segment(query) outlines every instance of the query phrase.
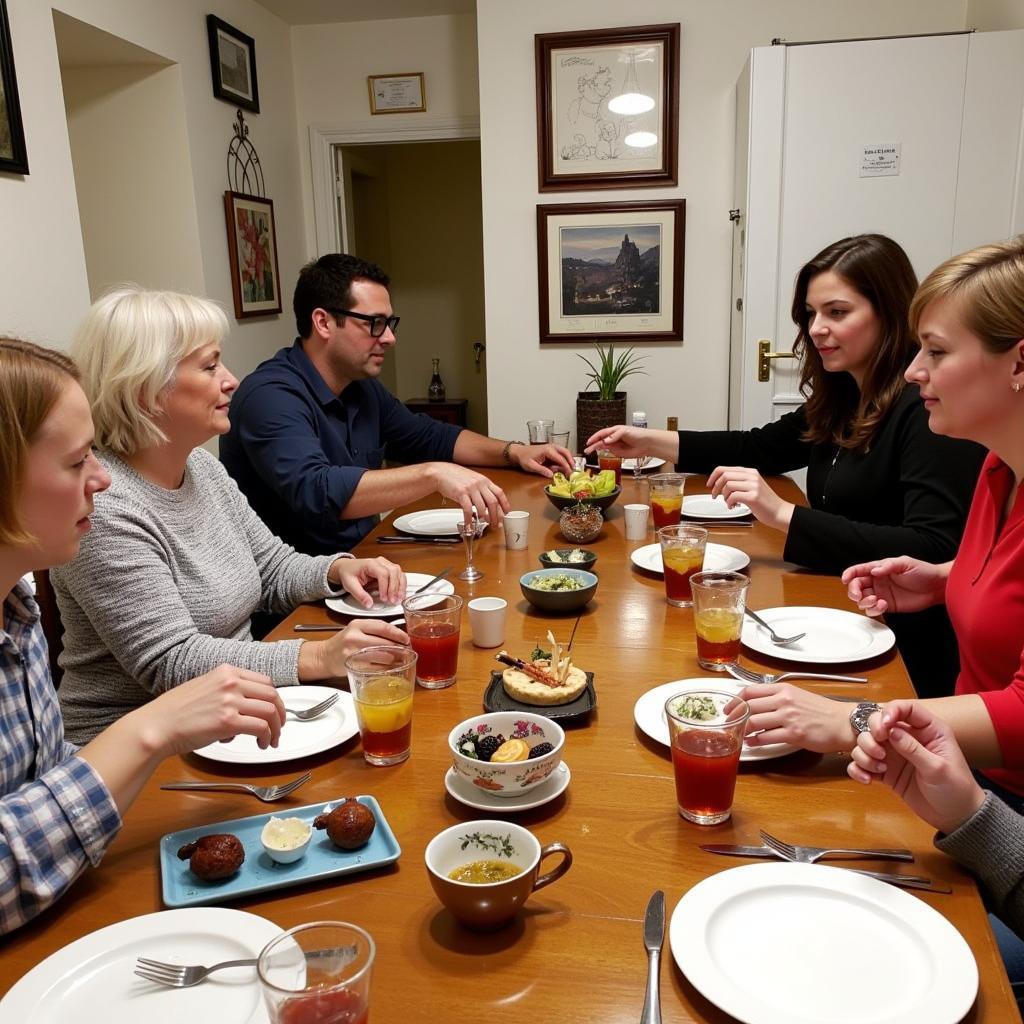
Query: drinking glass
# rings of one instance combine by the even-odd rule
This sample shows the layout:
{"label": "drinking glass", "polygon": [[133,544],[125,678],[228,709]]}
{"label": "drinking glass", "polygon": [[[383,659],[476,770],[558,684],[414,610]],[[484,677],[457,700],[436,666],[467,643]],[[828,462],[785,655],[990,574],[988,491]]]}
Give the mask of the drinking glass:
{"label": "drinking glass", "polygon": [[556,432],[552,431],[550,435],[551,442],[558,446],[569,449],[570,431],[562,431]]}
{"label": "drinking glass", "polygon": [[600,471],[609,470],[614,471],[616,487],[621,485],[622,463],[622,457],[608,450],[598,450],[598,465]]}
{"label": "drinking glass", "polygon": [[363,649],[347,658],[346,669],[353,698],[366,762],[375,766],[391,765],[407,760],[410,754],[413,705],[418,657],[415,651],[399,646],[377,646]]}
{"label": "drinking glass", "polygon": [[416,680],[423,688],[436,689],[448,687],[455,682],[459,649],[461,615],[463,600],[457,595],[442,595],[425,593],[405,598],[402,605],[406,620],[406,628],[413,650],[417,653]]}
{"label": "drinking glass", "polygon": [[678,607],[689,607],[693,604],[690,583],[691,577],[702,569],[708,533],[707,529],[699,526],[683,525],[674,525],[658,528],[657,533],[661,547],[667,600],[669,604]]}
{"label": "drinking glass", "polygon": [[271,1024],[314,1024],[319,1021],[334,1024],[367,1024],[370,999],[370,981],[376,946],[371,936],[360,927],[349,923],[321,921],[298,926],[272,939],[258,956],[257,971]]}
{"label": "drinking glass", "polygon": [[741,573],[726,571],[703,571],[692,576],[690,581],[693,601],[698,662],[702,668],[723,673],[727,664],[735,663],[739,655],[746,594],[750,579]]}
{"label": "drinking glass", "polygon": [[642,471],[646,466],[650,460],[650,455],[639,455],[634,459],[633,474],[635,482],[639,483]]}
{"label": "drinking glass", "polygon": [[703,825],[718,824],[730,817],[743,738],[750,711],[748,703],[732,694],[713,690],[680,692],[666,701],[665,711],[668,724],[679,814],[689,821]]}
{"label": "drinking glass", "polygon": [[554,421],[551,419],[536,419],[527,421],[529,439],[530,443],[546,443],[551,439],[550,436],[554,426]]}
{"label": "drinking glass", "polygon": [[675,473],[653,474],[649,479],[651,508],[655,529],[680,523],[681,518],[681,510],[686,478],[687,474]]}
{"label": "drinking glass", "polygon": [[467,560],[466,568],[456,577],[461,580],[473,582],[483,578],[484,573],[475,567],[473,562],[475,543],[483,535],[485,524],[474,517],[469,527],[463,522],[457,523],[457,532],[464,542]]}

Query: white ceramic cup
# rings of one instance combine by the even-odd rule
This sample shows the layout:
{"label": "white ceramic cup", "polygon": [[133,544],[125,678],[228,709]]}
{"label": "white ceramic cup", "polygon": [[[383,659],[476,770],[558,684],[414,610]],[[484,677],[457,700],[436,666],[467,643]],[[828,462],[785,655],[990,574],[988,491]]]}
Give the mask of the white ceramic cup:
{"label": "white ceramic cup", "polygon": [[468,604],[469,616],[473,644],[478,647],[489,648],[499,647],[504,642],[507,605],[507,600],[495,597],[482,597],[471,600]]}
{"label": "white ceramic cup", "polygon": [[513,550],[521,550],[527,548],[529,520],[529,512],[523,511],[511,511],[504,516],[503,525],[506,547]]}
{"label": "white ceramic cup", "polygon": [[649,506],[645,504],[634,503],[624,505],[625,529],[626,540],[641,540],[646,538],[648,521]]}

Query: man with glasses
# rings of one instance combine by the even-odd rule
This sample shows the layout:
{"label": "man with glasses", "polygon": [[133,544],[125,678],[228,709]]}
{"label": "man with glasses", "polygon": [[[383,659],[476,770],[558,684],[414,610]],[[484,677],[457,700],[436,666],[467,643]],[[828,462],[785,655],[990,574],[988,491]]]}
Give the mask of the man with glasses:
{"label": "man with glasses", "polygon": [[[377,380],[388,352],[394,345],[400,318],[392,313],[388,277],[377,265],[347,254],[330,254],[308,264],[301,270],[292,301],[299,337],[247,376],[231,399],[231,430],[220,439],[221,460],[270,530],[300,550],[314,555],[351,548],[375,526],[375,515],[436,492],[462,506],[468,524],[473,509],[494,524],[509,507],[504,491],[489,479],[465,466],[510,466],[551,477],[547,462],[568,474],[572,469],[571,453],[552,444],[531,445],[494,439],[411,412]],[[406,464],[382,470],[384,458]]]}

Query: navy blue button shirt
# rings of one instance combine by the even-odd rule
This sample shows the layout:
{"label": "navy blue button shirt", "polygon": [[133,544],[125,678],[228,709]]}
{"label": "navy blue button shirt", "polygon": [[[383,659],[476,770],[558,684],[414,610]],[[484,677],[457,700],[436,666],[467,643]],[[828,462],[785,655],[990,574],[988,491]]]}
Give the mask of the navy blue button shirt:
{"label": "navy blue button shirt", "polygon": [[277,535],[303,553],[328,554],[352,548],[375,526],[376,516],[342,520],[339,515],[350,500],[364,471],[380,468],[385,458],[400,462],[451,461],[460,428],[411,412],[374,378],[352,383],[338,396],[331,391],[298,342],[281,350],[246,377],[230,401],[230,431],[220,439],[220,459],[263,521]]}

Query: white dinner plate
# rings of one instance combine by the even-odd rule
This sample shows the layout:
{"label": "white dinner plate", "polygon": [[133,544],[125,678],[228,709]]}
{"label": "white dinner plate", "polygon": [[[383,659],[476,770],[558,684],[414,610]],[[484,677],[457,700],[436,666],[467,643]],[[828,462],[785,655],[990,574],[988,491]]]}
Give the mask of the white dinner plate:
{"label": "white dinner plate", "polygon": [[[326,598],[325,603],[331,610],[347,616],[366,617],[390,617],[402,614],[402,603],[390,604],[376,600],[371,608],[367,609],[361,605],[351,595],[347,594],[339,598]],[[434,574],[414,573],[406,573],[407,596],[414,593],[430,581]],[[422,593],[436,593],[440,595],[454,594],[455,588],[449,580],[438,580]]]}
{"label": "white dinner plate", "polygon": [[289,715],[282,730],[278,747],[261,750],[253,736],[239,735],[227,742],[215,742],[194,752],[198,755],[209,760],[234,764],[270,764],[296,759],[325,751],[344,742],[359,733],[353,697],[349,692],[326,687],[303,684],[299,686],[281,687],[278,691],[286,707],[296,710],[305,710],[334,694],[338,694],[338,701],[318,718],[308,721],[301,721]]}
{"label": "white dinner plate", "polygon": [[22,977],[0,1002],[0,1019],[25,1024],[65,1024],[69,1021],[100,1021],[109,1024],[179,1024],[183,1021],[215,1021],[219,1024],[264,1024],[268,1020],[254,967],[227,969],[213,980],[189,989],[172,989],[133,975],[137,956],[183,964],[213,964],[221,961],[256,957],[270,940],[283,932],[280,927],[257,915],[225,908],[191,908],[170,910],[124,920],[84,936],[51,955]]}
{"label": "white dinner plate", "polygon": [[[706,545],[703,569],[709,571],[738,571],[750,564],[750,557],[738,548],[708,542]],[[634,550],[631,554],[633,564],[643,569],[663,576],[663,565],[660,544],[656,543],[643,546]]]}
{"label": "white dinner plate", "polygon": [[744,517],[751,515],[750,507],[738,502],[732,509],[728,507],[723,496],[713,497],[709,494],[701,494],[683,498],[681,509],[683,515],[695,518],[706,519],[727,519]]}
{"label": "white dinner plate", "polygon": [[[641,467],[641,472],[647,472],[661,467],[665,465],[665,460],[660,458],[652,457]],[[636,458],[625,458],[622,462],[621,470],[631,472],[635,469],[636,462]]]}
{"label": "white dinner plate", "polygon": [[[713,689],[738,694],[745,686],[725,676],[683,679],[660,685],[641,695],[634,705],[634,719],[636,724],[648,737],[665,746],[669,746],[669,730],[664,708],[665,702],[675,694],[699,690]],[[798,747],[783,743],[751,747],[744,743],[740,758],[741,762],[752,762],[778,758],[796,751]]]}
{"label": "white dinner plate", "polygon": [[872,658],[890,650],[896,644],[893,632],[879,620],[857,613],[837,609],[817,607],[776,607],[756,611],[780,637],[791,636],[804,631],[807,635],[797,642],[783,646],[772,643],[767,630],[746,616],[741,637],[743,644],[752,650],[768,656],[806,664],[829,664],[851,662]]}
{"label": "white dinner plate", "polygon": [[527,792],[511,797],[498,797],[474,786],[462,778],[453,768],[449,768],[444,779],[446,791],[456,800],[472,808],[487,811],[514,812],[530,810],[546,804],[562,794],[568,786],[571,779],[571,774],[568,765],[561,760],[552,775],[542,783]]}
{"label": "white dinner plate", "polygon": [[973,1004],[978,988],[978,969],[967,942],[949,922],[921,899],[886,883],[835,867],[789,863],[736,866],[704,879],[684,894],[673,912],[669,929],[670,948],[677,964],[695,988],[719,1008],[746,1024],[950,1024],[960,1021]]}
{"label": "white dinner plate", "polygon": [[[413,535],[432,536],[458,536],[457,525],[465,520],[462,508],[441,508],[413,512],[401,515],[395,519],[393,524],[396,529]],[[485,520],[484,527],[488,525]]]}

